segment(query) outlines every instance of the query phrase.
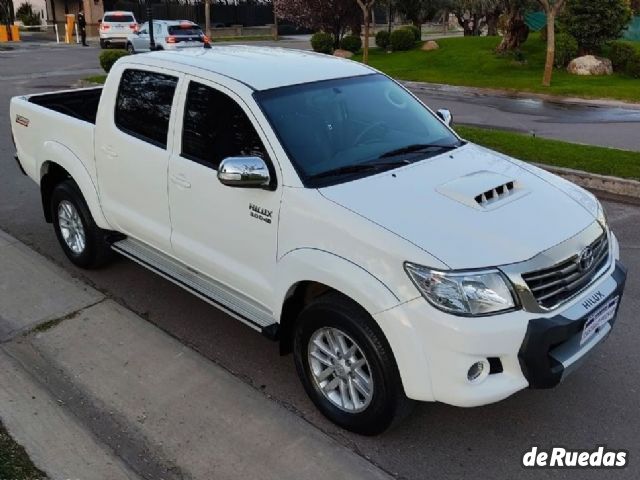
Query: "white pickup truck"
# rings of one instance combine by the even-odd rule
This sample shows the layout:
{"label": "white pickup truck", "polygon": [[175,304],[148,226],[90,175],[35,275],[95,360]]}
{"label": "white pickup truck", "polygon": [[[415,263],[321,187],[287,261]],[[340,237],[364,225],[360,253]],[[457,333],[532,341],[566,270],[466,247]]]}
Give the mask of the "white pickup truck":
{"label": "white pickup truck", "polygon": [[407,411],[413,400],[442,402],[467,408],[498,401],[524,388],[553,387],[611,332],[623,292],[627,272],[619,262],[619,244],[608,226],[603,208],[592,194],[541,169],[462,140],[450,127],[446,110],[436,114],[396,82],[372,68],[350,61],[313,53],[255,47],[231,46],[180,52],[158,52],[119,59],[103,87],[14,97],[9,110],[20,168],[40,186],[45,219],[52,223],[63,250],[74,264],[88,269],[105,264],[112,250],[121,253],[225,311],[247,325],[280,342],[282,353],[293,352],[296,368],[307,393],[323,414],[342,427],[364,434],[379,434]]}

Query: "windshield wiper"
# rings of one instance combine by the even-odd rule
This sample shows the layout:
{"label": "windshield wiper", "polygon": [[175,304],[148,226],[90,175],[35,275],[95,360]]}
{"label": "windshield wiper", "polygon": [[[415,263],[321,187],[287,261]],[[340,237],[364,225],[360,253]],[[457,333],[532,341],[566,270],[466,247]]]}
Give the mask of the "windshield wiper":
{"label": "windshield wiper", "polygon": [[407,146],[389,151],[384,153],[379,156],[380,159],[392,157],[403,154],[424,152],[432,150],[433,151],[443,151],[452,150],[457,148],[461,145],[449,145],[427,144],[413,144]]}
{"label": "windshield wiper", "polygon": [[408,164],[411,163],[407,160],[399,160],[401,161],[385,162],[377,162],[373,163],[371,162],[340,167],[309,176],[307,179],[312,180],[323,178],[332,177],[356,173],[385,170]]}

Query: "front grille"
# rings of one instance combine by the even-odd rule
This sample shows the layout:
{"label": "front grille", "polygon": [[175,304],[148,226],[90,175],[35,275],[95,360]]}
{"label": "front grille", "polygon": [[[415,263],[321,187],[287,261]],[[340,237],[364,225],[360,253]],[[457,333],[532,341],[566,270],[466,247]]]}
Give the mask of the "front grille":
{"label": "front grille", "polygon": [[585,268],[585,263],[580,260],[581,252],[552,267],[534,271],[521,275],[539,305],[550,310],[572,297],[588,285],[606,264],[609,257],[609,246],[607,234],[603,234],[590,245],[593,261],[591,265]]}

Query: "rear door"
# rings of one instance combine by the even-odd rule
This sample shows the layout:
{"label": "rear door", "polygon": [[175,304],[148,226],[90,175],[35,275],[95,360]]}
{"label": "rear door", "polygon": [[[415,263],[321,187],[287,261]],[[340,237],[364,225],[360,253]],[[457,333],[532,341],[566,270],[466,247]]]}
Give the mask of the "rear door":
{"label": "rear door", "polygon": [[167,26],[167,42],[175,44],[177,49],[193,47],[202,47],[204,36],[202,29],[197,25],[190,22],[181,22],[180,24]]}
{"label": "rear door", "polygon": [[108,25],[108,28],[105,33],[115,36],[124,38],[133,33],[137,25],[136,21],[132,14],[121,12],[112,12],[104,15],[103,22],[103,28]]}
{"label": "rear door", "polygon": [[105,91],[102,97],[105,103],[100,105],[95,134],[95,151],[101,199],[104,213],[117,230],[149,244],[167,253],[170,249],[170,225],[167,192],[167,173],[170,150],[172,146],[173,113],[178,100],[177,90],[181,75],[174,72],[144,66],[126,67],[122,71],[120,83],[116,91]]}

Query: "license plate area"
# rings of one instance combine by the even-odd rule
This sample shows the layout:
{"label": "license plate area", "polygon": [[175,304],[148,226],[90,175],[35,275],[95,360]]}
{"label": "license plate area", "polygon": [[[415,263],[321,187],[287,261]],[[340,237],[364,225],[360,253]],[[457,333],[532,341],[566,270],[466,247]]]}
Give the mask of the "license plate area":
{"label": "license plate area", "polygon": [[614,318],[617,308],[619,300],[619,296],[617,296],[607,300],[592,313],[586,319],[582,332],[580,343],[581,346],[588,342],[604,325]]}

